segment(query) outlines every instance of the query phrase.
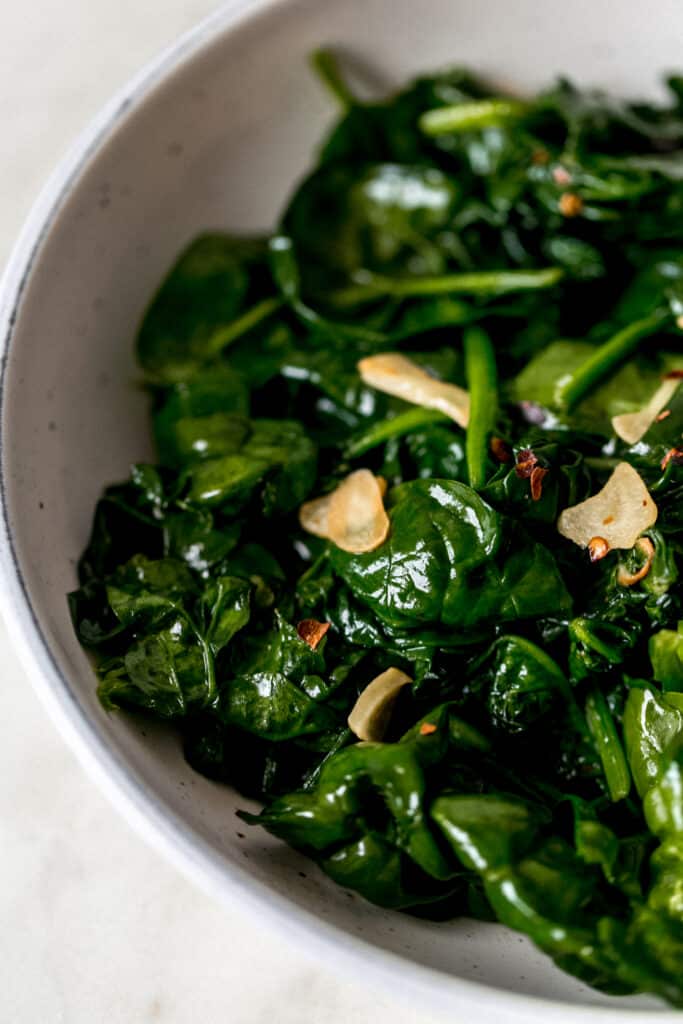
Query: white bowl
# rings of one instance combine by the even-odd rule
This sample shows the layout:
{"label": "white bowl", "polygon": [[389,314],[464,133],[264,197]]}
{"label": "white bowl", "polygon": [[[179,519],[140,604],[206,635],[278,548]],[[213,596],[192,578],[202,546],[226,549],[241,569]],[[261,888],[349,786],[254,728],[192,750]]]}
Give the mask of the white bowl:
{"label": "white bowl", "polygon": [[652,93],[660,71],[680,67],[683,6],[676,0],[440,0],[265,0],[224,9],[157,60],[102,113],[54,175],[29,219],[3,280],[0,334],[4,339],[1,403],[2,562],[5,612],[32,678],[71,745],[125,815],[190,877],[224,902],[250,901],[255,912],[337,964],[388,983],[394,991],[457,1015],[477,1011],[479,1022],[592,1020],[673,1021],[681,1018],[653,1000],[605,998],[558,971],[523,939],[499,927],[463,922],[432,924],[374,908],[331,884],[311,864],[260,830],[243,827],[233,812],[247,801],[193,773],[184,762],[176,738],[162,728],[143,727],[125,715],[107,716],[97,703],[92,668],[74,636],[64,594],[75,586],[75,560],[84,546],[96,498],[104,484],[126,476],[129,463],[149,455],[145,397],[135,386],[132,339],[143,308],[160,277],[183,245],[202,228],[227,228],[239,232],[270,227],[332,115],[332,106],[307,69],[307,54],[320,43],[338,46],[371,69],[378,82],[390,86],[416,72],[461,61],[522,90],[549,82],[558,72],[621,92]]}

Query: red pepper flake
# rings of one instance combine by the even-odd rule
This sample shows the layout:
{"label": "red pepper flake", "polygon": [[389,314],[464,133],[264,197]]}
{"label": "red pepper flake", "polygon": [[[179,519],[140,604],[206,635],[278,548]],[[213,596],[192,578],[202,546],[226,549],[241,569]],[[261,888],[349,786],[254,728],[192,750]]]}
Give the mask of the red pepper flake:
{"label": "red pepper flake", "polygon": [[[683,379],[683,369],[674,369],[664,374],[663,378],[664,380],[679,379]],[[682,322],[678,325],[683,329],[683,316],[678,318]]]}
{"label": "red pepper flake", "polygon": [[590,539],[588,546],[588,551],[591,562],[599,561],[607,555],[609,551],[609,544],[604,538],[597,536]]}
{"label": "red pepper flake", "polygon": [[530,481],[530,487],[532,500],[536,502],[542,497],[542,484],[543,478],[548,474],[549,470],[540,466],[536,466],[531,472]]}
{"label": "red pepper flake", "polygon": [[667,418],[671,415],[671,409],[665,409],[658,414],[655,418],[655,422],[661,422]]}
{"label": "red pepper flake", "polygon": [[429,722],[424,722],[420,727],[419,731],[420,735],[426,736],[432,734],[437,731],[437,725]]}
{"label": "red pepper flake", "polygon": [[300,638],[314,651],[322,639],[330,628],[330,623],[326,622],[319,622],[313,619],[305,619],[298,623],[297,627],[297,632]]}
{"label": "red pepper flake", "polygon": [[515,469],[516,475],[521,479],[526,479],[530,477],[534,469],[537,465],[538,459],[534,452],[530,449],[521,449],[517,456],[517,463]]}
{"label": "red pepper flake", "polygon": [[673,461],[675,465],[683,465],[683,448],[678,447],[674,447],[666,453],[660,464],[662,470],[666,469],[669,462]]}
{"label": "red pepper flake", "polygon": [[493,455],[496,460],[501,463],[509,463],[512,459],[512,452],[510,447],[501,437],[492,437],[490,443],[490,448]]}
{"label": "red pepper flake", "polygon": [[610,515],[608,515],[603,521],[603,525],[608,525],[614,522],[614,516]]}
{"label": "red pepper flake", "polygon": [[617,575],[617,581],[621,586],[628,587],[633,585],[641,580],[649,573],[655,553],[655,549],[651,540],[646,537],[642,537],[637,541],[635,546],[644,557],[644,561],[640,568],[634,573],[629,572],[624,566],[620,566]]}
{"label": "red pepper flake", "polygon": [[558,205],[560,213],[567,218],[572,218],[578,216],[582,213],[584,206],[582,199],[576,193],[566,192],[560,197]]}
{"label": "red pepper flake", "polygon": [[564,187],[570,184],[572,179],[571,175],[566,168],[558,164],[552,171],[552,176],[555,183],[559,186]]}

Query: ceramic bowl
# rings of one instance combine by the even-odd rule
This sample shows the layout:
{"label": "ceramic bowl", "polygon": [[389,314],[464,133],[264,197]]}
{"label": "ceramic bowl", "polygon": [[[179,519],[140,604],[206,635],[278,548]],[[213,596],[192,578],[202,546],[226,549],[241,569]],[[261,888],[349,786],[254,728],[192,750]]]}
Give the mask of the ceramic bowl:
{"label": "ceramic bowl", "polygon": [[121,810],[169,858],[219,900],[251,904],[252,912],[315,952],[425,1006],[446,1008],[454,1020],[476,1013],[479,1022],[608,1020],[671,1021],[679,1017],[649,999],[609,1000],[561,973],[523,939],[499,927],[463,921],[434,925],[375,908],[328,882],[311,864],[258,829],[246,829],[234,815],[246,800],[190,771],[172,734],[122,715],[106,715],[97,703],[92,668],[74,636],[64,595],[75,585],[75,563],[88,534],[94,503],[104,484],[126,476],[129,464],[150,455],[145,396],[137,386],[131,343],[144,307],[161,276],[184,244],[202,229],[221,228],[244,232],[271,227],[293,183],[303,173],[334,110],[307,67],[307,55],[316,45],[332,44],[371,72],[379,92],[422,70],[463,62],[521,91],[548,83],[558,72],[623,93],[656,92],[659,71],[680,68],[683,8],[678,0],[451,0],[266,0],[222,9],[138,76],[86,131],[40,197],[10,262],[2,287],[1,495],[3,530],[1,552],[5,613],[32,678],[71,745]]}

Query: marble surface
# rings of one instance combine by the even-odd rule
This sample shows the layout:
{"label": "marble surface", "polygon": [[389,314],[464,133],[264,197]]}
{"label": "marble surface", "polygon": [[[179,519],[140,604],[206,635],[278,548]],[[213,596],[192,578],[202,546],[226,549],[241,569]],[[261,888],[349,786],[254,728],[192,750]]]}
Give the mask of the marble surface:
{"label": "marble surface", "polygon": [[[236,907],[229,912],[213,904],[153,853],[112,809],[85,775],[48,720],[14,655],[9,630],[0,625],[0,719],[3,725],[0,747],[0,973],[1,1019],[11,1024],[136,1024],[147,1021],[168,1024],[273,1024],[430,1024],[426,1016],[362,985],[364,980],[335,977]],[[110,95],[149,57],[213,8],[211,0],[40,0],[36,3],[0,3],[0,266],[38,189],[72,138]]]}

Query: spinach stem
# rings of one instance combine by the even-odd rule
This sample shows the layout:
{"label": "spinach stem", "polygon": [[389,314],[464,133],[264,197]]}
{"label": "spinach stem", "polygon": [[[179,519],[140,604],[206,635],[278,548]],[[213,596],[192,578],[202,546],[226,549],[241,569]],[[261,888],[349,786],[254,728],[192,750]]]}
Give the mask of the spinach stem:
{"label": "spinach stem", "polygon": [[297,583],[297,589],[315,575],[322,565],[328,560],[329,552],[327,548],[324,548],[320,554],[315,558],[306,570],[300,577]]}
{"label": "spinach stem", "polygon": [[454,132],[478,130],[504,124],[518,119],[526,114],[527,106],[519,102],[494,98],[456,104],[428,110],[420,116],[418,123],[420,129],[425,135],[434,136]]}
{"label": "spinach stem", "polygon": [[211,355],[218,355],[225,348],[237,340],[254,327],[277,311],[283,304],[283,300],[279,297],[272,297],[262,300],[233,321],[213,334],[206,346],[206,352]]}
{"label": "spinach stem", "polygon": [[622,745],[613,719],[603,693],[596,689],[591,692],[585,704],[585,714],[588,727],[601,760],[611,800],[615,802],[625,798],[628,794],[631,786],[630,773]]}
{"label": "spinach stem", "polygon": [[[215,671],[214,657],[208,639],[208,631],[206,635],[197,625],[191,616],[178,605],[173,603],[177,610],[184,618],[194,634],[201,651],[205,675],[208,684],[205,702],[206,706],[213,706],[217,696],[217,685]],[[214,619],[212,615],[209,631],[213,628]]]}
{"label": "spinach stem", "polygon": [[337,306],[348,306],[387,295],[404,298],[448,294],[475,294],[499,295],[519,291],[544,289],[554,285],[564,276],[560,267],[548,267],[535,270],[500,270],[457,273],[444,275],[407,278],[394,278],[370,273],[363,282],[338,290],[332,294],[331,301]]}
{"label": "spinach stem", "polygon": [[204,637],[197,633],[200,648],[206,677],[208,682],[206,701],[206,706],[212,706],[215,702],[217,695],[217,685],[216,681],[214,659],[208,643]]}
{"label": "spinach stem", "polygon": [[311,56],[310,61],[313,69],[331,94],[344,109],[348,110],[354,106],[356,102],[355,98],[340,74],[336,58],[328,49],[317,49]]}
{"label": "spinach stem", "polygon": [[452,422],[446,415],[434,410],[417,407],[399,414],[390,419],[376,423],[349,440],[344,450],[345,456],[351,460],[362,455],[393,437],[400,437],[416,429],[436,423],[443,423]]}
{"label": "spinach stem", "polygon": [[666,465],[664,470],[654,483],[649,486],[650,493],[655,493],[663,489],[668,484],[670,479],[674,472],[675,466],[675,462],[671,459]]}
{"label": "spinach stem", "polygon": [[319,777],[322,770],[327,763],[336,753],[355,739],[350,729],[344,727],[337,735],[324,755],[315,767],[310,770],[305,776],[302,781],[302,789],[309,792],[315,785]]}
{"label": "spinach stem", "polygon": [[488,473],[488,438],[495,425],[498,405],[496,360],[494,350],[488,334],[479,327],[470,327],[464,333],[465,374],[470,398],[470,407],[466,438],[466,457],[470,486],[475,489],[481,489],[485,484]]}
{"label": "spinach stem", "polygon": [[623,460],[616,457],[588,456],[584,458],[584,464],[587,468],[605,472],[613,470]]}
{"label": "spinach stem", "polygon": [[660,310],[632,323],[618,331],[610,339],[600,346],[573,372],[559,381],[555,396],[556,404],[568,410],[573,407],[634,351],[642,339],[656,332],[669,314]]}

